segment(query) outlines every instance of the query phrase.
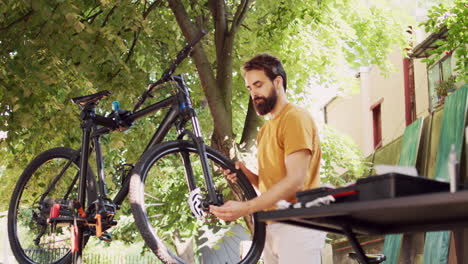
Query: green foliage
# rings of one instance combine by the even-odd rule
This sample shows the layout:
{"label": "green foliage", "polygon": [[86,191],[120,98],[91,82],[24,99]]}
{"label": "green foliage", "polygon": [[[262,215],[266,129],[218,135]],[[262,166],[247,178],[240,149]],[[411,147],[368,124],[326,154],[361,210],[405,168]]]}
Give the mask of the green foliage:
{"label": "green foliage", "polygon": [[[167,31],[167,24],[174,25],[172,15],[167,9],[155,8],[145,18],[144,14],[150,9],[141,1],[126,1],[113,4],[112,1],[34,1],[32,7],[29,1],[1,2],[1,10],[6,10],[0,18],[0,42],[2,47],[0,54],[0,131],[8,131],[8,137],[0,142],[2,164],[6,166],[4,177],[7,187],[11,189],[18,176],[29,161],[40,152],[52,147],[63,146],[78,148],[81,137],[81,131],[79,127],[79,109],[69,101],[73,97],[92,93],[102,90],[110,90],[114,93],[110,98],[102,102],[98,111],[103,114],[108,113],[113,100],[120,100],[123,108],[130,109],[137,97],[144,89],[149,81],[168,64],[181,45],[181,36],[176,32]],[[139,122],[130,134],[117,133],[104,140],[107,166],[123,162],[134,162],[151,135],[150,129],[154,129],[157,116]],[[7,198],[2,198],[1,208],[5,208]],[[139,43],[133,47],[134,40]]]}
{"label": "green foliage", "polygon": [[359,178],[368,174],[372,168],[372,164],[366,161],[362,153],[352,139],[345,135],[341,134],[333,128],[323,124],[321,131],[322,135],[321,140],[322,155],[321,174],[321,179],[323,183],[330,183],[336,186],[341,186],[347,183],[354,181]]}
{"label": "green foliage", "polygon": [[447,29],[447,36],[443,39],[437,40],[438,48],[429,51],[430,54],[435,55],[425,60],[430,66],[440,59],[440,56],[454,52],[453,55],[457,58],[455,72],[457,72],[457,80],[462,81],[466,83],[468,80],[468,48],[466,44],[468,41],[468,21],[467,17],[468,7],[468,3],[463,0],[456,0],[451,4],[443,3],[433,7],[429,12],[429,19],[422,24],[425,28],[427,32],[438,33],[442,30]]}

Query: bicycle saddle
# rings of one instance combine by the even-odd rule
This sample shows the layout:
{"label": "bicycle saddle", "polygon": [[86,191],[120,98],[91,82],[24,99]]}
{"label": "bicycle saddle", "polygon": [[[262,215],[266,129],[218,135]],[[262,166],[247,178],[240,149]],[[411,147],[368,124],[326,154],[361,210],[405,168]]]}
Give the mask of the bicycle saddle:
{"label": "bicycle saddle", "polygon": [[83,96],[73,98],[72,101],[73,103],[78,104],[82,106],[84,106],[90,103],[94,103],[110,95],[112,93],[109,91],[102,91],[94,94]]}
{"label": "bicycle saddle", "polygon": [[[377,264],[381,263],[386,260],[386,256],[383,254],[366,254],[367,259],[369,264]],[[360,263],[357,254],[354,252],[350,252],[352,253],[348,253],[348,257]]]}

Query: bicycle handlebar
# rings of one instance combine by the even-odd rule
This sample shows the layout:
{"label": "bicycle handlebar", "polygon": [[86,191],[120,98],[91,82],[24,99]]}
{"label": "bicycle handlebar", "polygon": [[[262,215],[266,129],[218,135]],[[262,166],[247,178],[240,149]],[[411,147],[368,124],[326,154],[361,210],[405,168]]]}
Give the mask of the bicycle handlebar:
{"label": "bicycle handlebar", "polygon": [[190,43],[189,43],[180,51],[171,65],[162,75],[160,79],[153,83],[148,86],[148,87],[142,95],[138,100],[134,107],[133,112],[134,112],[146,101],[147,97],[151,96],[151,92],[158,86],[167,82],[171,80],[171,77],[177,67],[183,60],[189,56],[193,48],[207,33],[206,29],[202,29],[192,40]]}

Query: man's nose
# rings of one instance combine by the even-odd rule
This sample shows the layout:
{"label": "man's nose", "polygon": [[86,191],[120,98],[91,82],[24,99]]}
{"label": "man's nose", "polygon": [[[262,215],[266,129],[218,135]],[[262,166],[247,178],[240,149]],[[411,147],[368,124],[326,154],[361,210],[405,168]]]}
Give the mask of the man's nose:
{"label": "man's nose", "polygon": [[250,94],[251,98],[253,99],[257,97],[258,97],[258,93],[257,93],[252,90],[251,89]]}

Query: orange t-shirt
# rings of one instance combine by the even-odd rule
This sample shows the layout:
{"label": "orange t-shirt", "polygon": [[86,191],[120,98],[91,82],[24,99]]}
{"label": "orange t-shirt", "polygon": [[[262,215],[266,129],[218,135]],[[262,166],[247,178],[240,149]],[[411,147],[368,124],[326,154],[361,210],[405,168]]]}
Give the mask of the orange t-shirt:
{"label": "orange t-shirt", "polygon": [[[257,137],[258,147],[258,161],[259,189],[262,194],[286,176],[285,158],[290,154],[303,149],[309,149],[312,155],[306,177],[304,186],[304,190],[319,187],[320,183],[320,178],[319,174],[321,154],[320,142],[317,128],[313,119],[309,113],[304,109],[288,103],[275,118],[266,122],[262,127]],[[295,202],[295,195],[287,200],[291,202]]]}

